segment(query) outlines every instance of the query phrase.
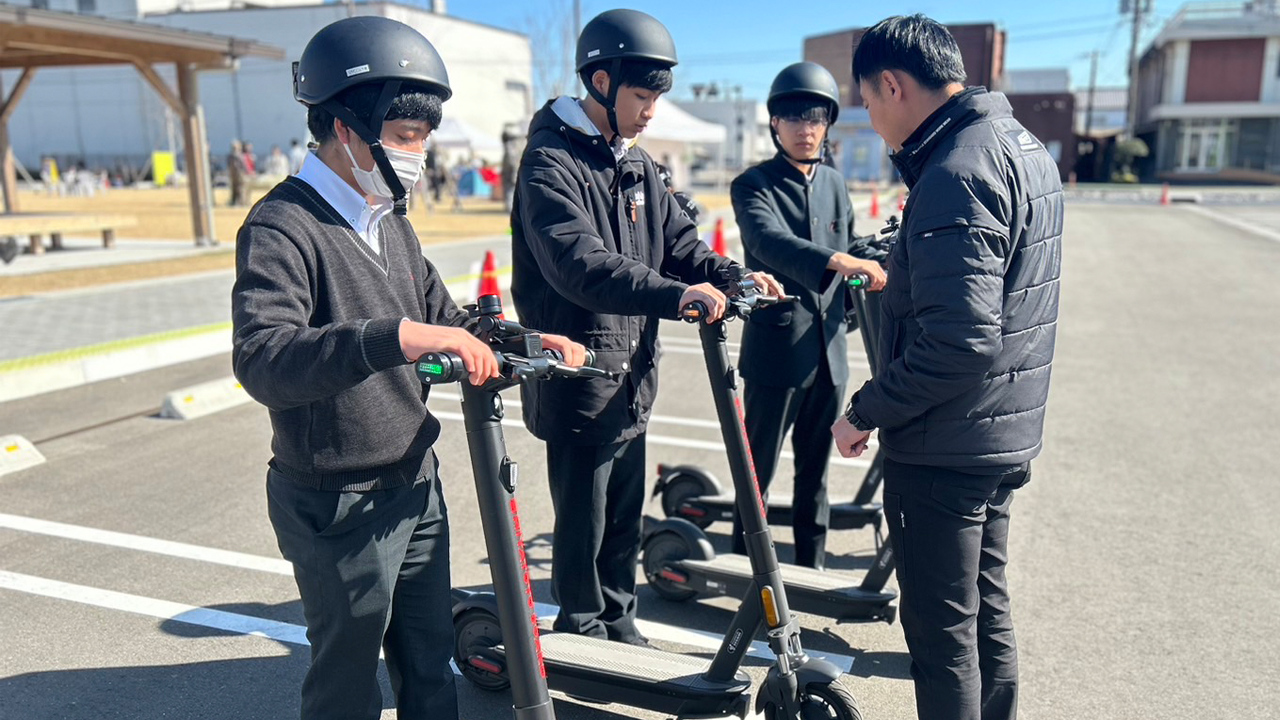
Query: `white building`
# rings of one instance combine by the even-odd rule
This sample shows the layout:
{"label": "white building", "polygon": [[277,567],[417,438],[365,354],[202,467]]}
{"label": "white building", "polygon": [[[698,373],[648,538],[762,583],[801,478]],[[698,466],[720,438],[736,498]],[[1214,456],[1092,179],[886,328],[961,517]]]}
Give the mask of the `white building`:
{"label": "white building", "polygon": [[[506,125],[525,126],[532,112],[532,51],[528,36],[448,16],[442,0],[436,0],[431,9],[392,2],[324,3],[289,0],[254,0],[252,8],[237,0],[30,0],[34,6],[159,24],[171,27],[257,40],[285,49],[285,62],[243,59],[236,71],[201,73],[200,91],[212,154],[219,161],[234,137],[250,141],[261,156],[273,145],[285,146],[294,138],[306,143],[305,108],[292,99],[291,62],[299,57],[307,41],[321,27],[350,15],[378,15],[402,21],[418,29],[436,46],[447,66],[454,95],[445,105],[445,116],[497,141]],[[45,68],[37,75],[9,123],[16,157],[28,168],[37,168],[42,155],[52,155],[63,161],[82,160],[96,167],[144,163],[153,150],[180,150],[181,134],[162,103],[133,68]],[[172,67],[157,67],[162,77],[172,82]],[[11,87],[17,73],[4,72],[2,82]],[[494,143],[485,153],[495,162]]]}
{"label": "white building", "polygon": [[724,164],[729,171],[739,171],[774,155],[775,150],[769,134],[769,115],[764,103],[753,100],[716,100],[698,99],[675,101],[676,105],[694,117],[723,126],[727,132],[727,141],[724,148]]}

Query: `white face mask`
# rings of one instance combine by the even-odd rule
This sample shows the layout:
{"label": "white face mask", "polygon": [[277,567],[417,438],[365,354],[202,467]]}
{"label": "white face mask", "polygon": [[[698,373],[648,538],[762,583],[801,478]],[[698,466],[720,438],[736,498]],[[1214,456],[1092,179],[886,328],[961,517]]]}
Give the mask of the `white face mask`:
{"label": "white face mask", "polygon": [[[383,148],[393,169],[406,192],[410,192],[420,177],[425,161],[425,152],[416,152],[401,150],[384,145]],[[366,195],[391,200],[393,195],[376,163],[372,170],[364,170],[358,166],[348,144],[344,143],[344,147],[351,161],[351,168],[358,185]]]}

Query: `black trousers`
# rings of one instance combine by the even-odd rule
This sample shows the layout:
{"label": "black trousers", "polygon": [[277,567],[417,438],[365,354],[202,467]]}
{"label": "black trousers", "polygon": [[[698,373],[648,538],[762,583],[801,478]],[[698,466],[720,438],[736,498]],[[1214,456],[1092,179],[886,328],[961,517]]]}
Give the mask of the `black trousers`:
{"label": "black trousers", "polygon": [[645,438],[643,434],[629,441],[599,446],[575,446],[547,443],[550,490],[556,515],[553,540],[552,579],[553,593],[561,608],[553,626],[555,630],[632,643],[641,636],[635,626],[636,609],[635,582],[640,547],[645,486]]}
{"label": "black trousers", "polygon": [[[808,387],[794,388],[771,387],[749,382],[745,384],[743,397],[746,430],[761,491],[766,492],[775,476],[784,438],[788,430],[792,430],[792,445],[795,457],[792,520],[797,565],[821,568],[825,563],[825,548],[830,512],[827,490],[827,471],[833,440],[830,428],[837,418],[844,393],[843,385],[838,387],[832,384],[827,366],[824,360],[818,369],[814,380]],[[740,555],[746,552],[741,520],[735,508],[732,550]]]}
{"label": "black trousers", "polygon": [[268,511],[283,556],[293,564],[305,616],[312,661],[302,686],[301,715],[302,720],[378,720],[383,708],[377,677],[380,650],[384,654],[396,700],[397,716],[403,720],[456,720],[458,712],[454,675],[449,665],[453,643],[447,509],[433,467],[411,485],[365,492],[329,492],[304,487],[271,470],[267,476]]}
{"label": "black trousers", "polygon": [[884,466],[884,508],[900,591],[900,617],[911,659],[911,672],[915,685],[918,717],[922,720],[1011,720],[1017,716],[1017,652],[1005,573],[1011,504],[1014,490],[1029,480],[1029,469],[1003,475],[975,475],[942,468],[903,464],[887,459]]}

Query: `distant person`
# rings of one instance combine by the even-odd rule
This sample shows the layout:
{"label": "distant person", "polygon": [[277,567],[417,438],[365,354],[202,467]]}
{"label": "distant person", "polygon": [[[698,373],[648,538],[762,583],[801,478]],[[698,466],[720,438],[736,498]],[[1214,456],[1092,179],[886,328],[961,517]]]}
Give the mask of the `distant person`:
{"label": "distant person", "polygon": [[1012,720],[1017,715],[1018,663],[1006,573],[1012,494],[1030,479],[1030,461],[1040,453],[1057,324],[1064,207],[1058,168],[1042,144],[1014,118],[1006,96],[963,84],[967,76],[957,42],[945,27],[922,15],[884,19],[862,35],[852,60],[853,75],[874,131],[883,138],[910,192],[888,265],[879,341],[884,368],[854,393],[844,415],[832,428],[838,450],[846,457],[861,455],[877,427],[884,460],[883,502],[900,592],[900,617],[909,653],[920,720]]}
{"label": "distant person", "polygon": [[273,145],[264,163],[264,174],[273,179],[280,179],[290,174],[290,161],[278,145]]}
{"label": "distant person", "polygon": [[299,172],[308,153],[307,149],[295,138],[290,141],[289,160],[289,170],[287,174],[294,175]]}
{"label": "distant person", "polygon": [[258,173],[257,164],[257,157],[252,143],[245,141],[243,145],[244,167],[249,179],[256,177]]}
{"label": "distant person", "polygon": [[505,209],[509,215],[513,207],[513,200],[515,191],[516,173],[519,161],[518,135],[507,128],[502,135],[503,154],[501,162],[500,177],[500,187]]}
{"label": "distant person", "polygon": [[234,207],[242,206],[246,203],[248,180],[244,153],[242,144],[237,140],[232,140],[230,144],[230,150],[226,158],[228,181],[230,192],[229,206]]}

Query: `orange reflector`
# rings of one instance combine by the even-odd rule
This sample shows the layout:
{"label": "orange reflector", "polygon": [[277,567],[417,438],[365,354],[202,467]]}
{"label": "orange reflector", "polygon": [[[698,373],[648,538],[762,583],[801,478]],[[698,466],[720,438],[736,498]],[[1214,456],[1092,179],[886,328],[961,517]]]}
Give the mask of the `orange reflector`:
{"label": "orange reflector", "polygon": [[777,627],[779,623],[778,612],[775,602],[774,594],[771,586],[764,586],[761,590],[761,598],[764,611],[768,625],[772,628]]}

